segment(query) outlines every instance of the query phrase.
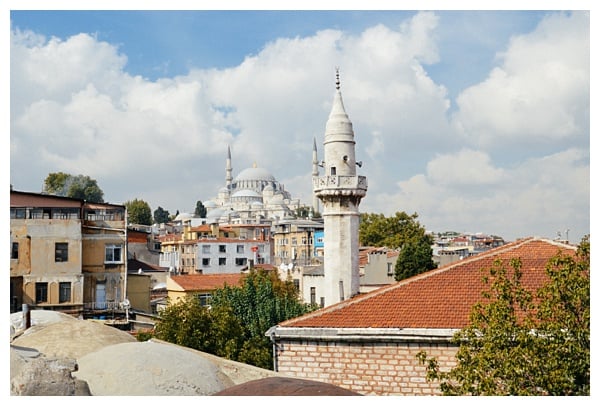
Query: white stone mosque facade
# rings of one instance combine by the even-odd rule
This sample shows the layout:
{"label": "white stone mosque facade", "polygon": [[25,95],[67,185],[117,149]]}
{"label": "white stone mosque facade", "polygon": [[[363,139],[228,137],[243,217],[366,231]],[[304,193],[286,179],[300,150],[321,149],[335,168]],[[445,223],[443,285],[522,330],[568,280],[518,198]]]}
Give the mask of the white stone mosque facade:
{"label": "white stone mosque facade", "polygon": [[228,147],[226,162],[225,175],[225,184],[218,192],[217,196],[212,199],[202,202],[207,209],[206,222],[215,223],[240,224],[257,224],[276,221],[295,216],[297,209],[301,207],[300,199],[293,199],[290,193],[285,188],[269,171],[254,164],[252,167],[244,169],[233,179],[232,172],[231,151]]}

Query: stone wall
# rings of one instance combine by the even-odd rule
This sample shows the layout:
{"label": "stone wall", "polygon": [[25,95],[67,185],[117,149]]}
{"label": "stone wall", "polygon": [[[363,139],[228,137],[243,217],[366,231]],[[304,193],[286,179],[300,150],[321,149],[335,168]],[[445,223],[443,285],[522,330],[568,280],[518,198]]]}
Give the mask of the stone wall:
{"label": "stone wall", "polygon": [[447,370],[456,365],[455,355],[458,348],[449,344],[409,343],[348,343],[312,341],[298,342],[282,341],[279,345],[277,360],[278,372],[291,377],[316,380],[332,384],[366,395],[440,395],[437,382],[427,382],[425,367],[420,364],[416,356],[419,351],[426,351],[428,355],[436,357],[442,370]]}

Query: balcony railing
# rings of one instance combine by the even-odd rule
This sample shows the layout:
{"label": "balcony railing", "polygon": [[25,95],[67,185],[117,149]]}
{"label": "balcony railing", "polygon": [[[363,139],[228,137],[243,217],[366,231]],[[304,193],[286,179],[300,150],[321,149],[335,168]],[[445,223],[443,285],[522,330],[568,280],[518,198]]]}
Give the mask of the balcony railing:
{"label": "balcony railing", "polygon": [[349,176],[343,175],[335,176],[329,175],[327,176],[313,177],[313,189],[316,190],[332,188],[337,188],[360,189],[367,190],[367,180],[365,176]]}

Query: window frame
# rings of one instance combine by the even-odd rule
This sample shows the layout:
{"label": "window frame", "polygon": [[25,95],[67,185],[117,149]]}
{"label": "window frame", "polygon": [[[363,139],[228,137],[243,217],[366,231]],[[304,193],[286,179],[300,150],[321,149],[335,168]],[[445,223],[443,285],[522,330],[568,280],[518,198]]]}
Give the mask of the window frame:
{"label": "window frame", "polygon": [[[105,247],[104,263],[107,264],[122,264],[123,262],[123,246],[124,245],[120,244],[110,243],[112,244],[106,244]],[[115,260],[115,256],[114,254],[117,249],[119,252],[119,256],[118,260]],[[108,259],[108,255],[110,249],[112,259]]]}
{"label": "window frame", "polygon": [[68,242],[55,242],[55,262],[68,262],[68,258],[69,244]]}
{"label": "window frame", "polygon": [[36,282],[35,285],[35,300],[36,304],[44,303],[48,303],[48,282]]}
{"label": "window frame", "polygon": [[64,303],[71,302],[72,300],[72,286],[71,282],[59,282],[59,303]]}
{"label": "window frame", "polygon": [[19,258],[19,242],[12,242],[11,249],[11,259],[18,260]]}

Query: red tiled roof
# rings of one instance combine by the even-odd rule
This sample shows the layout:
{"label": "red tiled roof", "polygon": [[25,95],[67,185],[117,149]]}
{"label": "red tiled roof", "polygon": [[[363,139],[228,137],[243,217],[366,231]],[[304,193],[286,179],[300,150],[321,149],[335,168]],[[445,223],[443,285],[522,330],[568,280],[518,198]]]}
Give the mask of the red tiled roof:
{"label": "red tiled roof", "polygon": [[576,247],[544,239],[528,238],[505,245],[431,271],[403,280],[392,285],[353,298],[300,317],[281,323],[280,327],[385,328],[464,328],[468,323],[472,306],[482,299],[481,292],[486,289],[481,277],[489,274],[489,270],[495,259],[500,258],[506,268],[510,269],[509,259],[520,258],[522,262],[522,284],[529,289],[538,289],[547,279],[545,268],[548,260],[560,251],[566,254],[574,255]]}
{"label": "red tiled roof", "polygon": [[186,291],[206,291],[221,288],[226,284],[229,286],[238,286],[243,275],[244,274],[200,274],[196,275],[179,275],[171,276],[171,279]]}

